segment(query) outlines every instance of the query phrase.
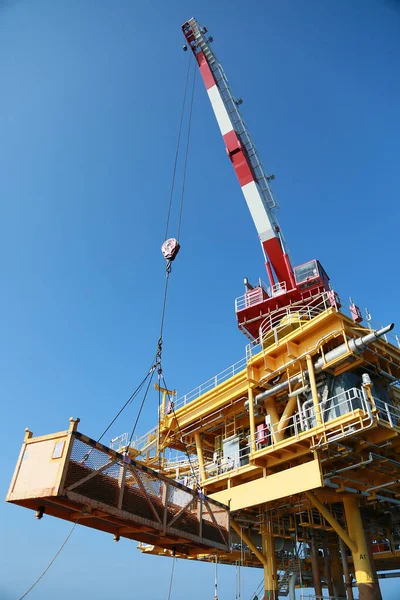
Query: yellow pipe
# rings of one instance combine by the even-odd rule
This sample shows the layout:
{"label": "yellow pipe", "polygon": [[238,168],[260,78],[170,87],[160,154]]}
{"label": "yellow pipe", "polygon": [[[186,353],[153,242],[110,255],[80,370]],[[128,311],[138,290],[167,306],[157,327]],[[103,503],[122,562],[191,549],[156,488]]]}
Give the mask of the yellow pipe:
{"label": "yellow pipe", "polygon": [[204,463],[204,457],[201,442],[200,434],[197,430],[194,435],[195,435],[196,450],[198,458],[200,472],[201,482],[204,482],[206,479],[206,475]]}
{"label": "yellow pipe", "polygon": [[357,545],[355,541],[353,541],[344,529],[340,525],[333,516],[320,501],[312,492],[305,492],[305,494],[310,501],[318,510],[326,520],[333,528],[337,534],[341,537],[348,547],[351,549],[352,553],[357,553]]}
{"label": "yellow pipe", "polygon": [[233,529],[247,545],[254,554],[263,565],[264,567],[267,565],[267,561],[265,557],[257,548],[250,539],[237,524],[232,518],[230,521],[230,525]]}
{"label": "yellow pipe", "polygon": [[277,429],[279,421],[279,415],[276,406],[275,398],[273,396],[266,399],[266,406],[267,412],[271,419],[271,430],[274,442],[276,443],[283,440],[284,436],[282,432],[278,432]]}
{"label": "yellow pipe", "polygon": [[275,548],[273,534],[272,523],[270,515],[266,516],[265,528],[262,532],[262,541],[263,553],[266,558],[266,565],[264,565],[264,590],[265,592],[264,597],[270,600],[278,600],[278,592],[277,590],[278,586]]}
{"label": "yellow pipe", "polygon": [[322,425],[322,421],[319,401],[316,383],[315,376],[314,368],[311,356],[307,355],[306,359],[309,379],[314,407],[316,420],[316,426]]}
{"label": "yellow pipe", "polygon": [[279,421],[277,428],[277,433],[280,433],[288,424],[290,417],[292,416],[295,409],[297,405],[297,396],[292,396],[289,400]]}
{"label": "yellow pipe", "polygon": [[253,454],[256,450],[256,435],[255,430],[254,407],[254,397],[253,390],[250,386],[248,389],[249,411],[250,438],[251,447],[251,451]]}

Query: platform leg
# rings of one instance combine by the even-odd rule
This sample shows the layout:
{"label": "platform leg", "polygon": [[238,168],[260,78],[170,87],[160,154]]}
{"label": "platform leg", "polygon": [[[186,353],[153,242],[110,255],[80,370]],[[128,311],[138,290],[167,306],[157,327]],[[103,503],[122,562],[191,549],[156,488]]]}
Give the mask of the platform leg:
{"label": "platform leg", "polygon": [[329,545],[331,557],[331,570],[334,589],[336,597],[342,598],[346,598],[346,591],[344,582],[343,571],[339,558],[338,546],[335,540],[333,538]]}
{"label": "platform leg", "polygon": [[324,566],[326,582],[328,589],[329,596],[333,598],[335,594],[334,589],[332,578],[331,558],[331,554],[329,553],[328,546],[325,539],[323,539]]}
{"label": "platform leg", "polygon": [[278,600],[278,585],[276,563],[275,546],[274,542],[272,521],[271,517],[267,513],[262,533],[262,539],[263,553],[266,559],[266,563],[264,565],[264,600]]}
{"label": "platform leg", "polygon": [[357,498],[352,496],[343,499],[348,531],[350,536],[355,542],[357,546],[357,552],[353,551],[352,554],[356,580],[359,592],[359,600],[379,600],[380,596],[380,592],[379,583],[375,581],[374,575],[369,556],[367,539],[364,530]]}
{"label": "platform leg", "polygon": [[339,544],[344,575],[345,581],[347,600],[354,600],[352,585],[352,579],[350,573],[349,566],[347,558],[347,547],[342,539],[339,536]]}
{"label": "platform leg", "polygon": [[316,543],[315,536],[311,535],[311,561],[315,594],[316,598],[319,599],[322,595],[321,575],[320,574],[318,555],[318,551]]}

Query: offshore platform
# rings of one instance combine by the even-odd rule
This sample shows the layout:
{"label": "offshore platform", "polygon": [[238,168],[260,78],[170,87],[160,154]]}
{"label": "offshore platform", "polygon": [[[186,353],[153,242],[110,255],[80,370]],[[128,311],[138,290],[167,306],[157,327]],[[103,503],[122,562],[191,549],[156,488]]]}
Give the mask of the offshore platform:
{"label": "offshore platform", "polygon": [[[78,421],[72,419],[69,430],[35,438],[27,431],[7,500],[35,510],[38,518],[48,514],[112,533],[117,540],[123,537],[139,540],[142,553],[263,568],[263,580],[253,597],[275,600],[282,595],[295,599],[295,587],[315,587],[315,598],[352,599],[355,584],[361,600],[380,600],[379,575],[400,568],[400,341],[392,332],[393,324],[373,326],[369,313],[365,318],[353,301],[347,306],[330,286],[329,277],[317,259],[293,267],[276,215],[277,206],[269,185],[274,176],[266,174],[238,107],[241,103],[232,93],[222,67],[210,45],[213,40],[194,18],[182,25],[186,49],[194,54],[231,161],[259,235],[269,283],[245,281],[245,292],[235,302],[238,326],[248,339],[244,358],[178,400],[175,391],[158,386],[162,399],[157,426],[130,444],[127,435],[116,439],[109,448],[77,432]],[[167,258],[173,259],[180,247],[176,240],[169,240]]]}

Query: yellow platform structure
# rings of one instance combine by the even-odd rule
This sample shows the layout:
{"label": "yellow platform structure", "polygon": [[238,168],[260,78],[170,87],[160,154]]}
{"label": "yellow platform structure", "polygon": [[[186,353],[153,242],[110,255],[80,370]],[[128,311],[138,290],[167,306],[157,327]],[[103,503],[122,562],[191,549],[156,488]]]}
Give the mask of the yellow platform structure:
{"label": "yellow platform structure", "polygon": [[[400,390],[397,384],[400,377],[400,349],[395,338],[390,338],[392,326],[374,329],[360,325],[325,291],[319,297],[288,307],[278,321],[270,314],[260,328],[260,337],[248,345],[245,359],[210,380],[186,396],[163,403],[157,447],[151,459],[168,476],[183,478],[190,486],[196,483],[187,463],[165,460],[167,448],[183,452],[185,445],[196,458],[197,479],[205,493],[215,500],[230,506],[232,528],[247,551],[245,563],[264,568],[265,598],[276,598],[281,591],[282,581],[295,574],[298,566],[296,559],[301,544],[308,549],[303,558],[303,568],[312,571],[317,595],[321,595],[321,579],[333,581],[330,564],[334,565],[336,581],[340,588],[340,573],[347,572],[347,591],[350,598],[351,576],[356,577],[360,598],[370,599],[379,597],[374,563],[381,569],[400,567],[400,519],[397,515],[400,501]],[[233,547],[231,554],[220,553],[221,562],[237,563],[238,553]],[[165,554],[163,547],[141,545],[142,552]],[[283,552],[275,549],[286,539],[293,549]],[[385,553],[375,552],[379,539],[385,539]],[[206,553],[188,553],[188,558],[208,559]],[[147,457],[138,455],[138,460],[148,461],[149,449],[147,445]]]}

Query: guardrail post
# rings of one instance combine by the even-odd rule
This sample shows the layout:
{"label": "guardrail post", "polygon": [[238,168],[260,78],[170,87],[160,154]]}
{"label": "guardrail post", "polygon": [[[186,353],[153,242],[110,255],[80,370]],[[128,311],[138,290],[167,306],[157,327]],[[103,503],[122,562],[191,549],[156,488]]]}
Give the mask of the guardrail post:
{"label": "guardrail post", "polygon": [[253,390],[249,385],[248,389],[249,411],[250,438],[251,449],[251,453],[254,453],[256,450],[256,435],[255,431],[254,408],[254,399]]}
{"label": "guardrail post", "polygon": [[307,355],[306,359],[309,379],[311,389],[314,408],[315,415],[316,419],[316,426],[322,425],[322,421],[319,400],[315,376],[314,367],[311,356]]}

